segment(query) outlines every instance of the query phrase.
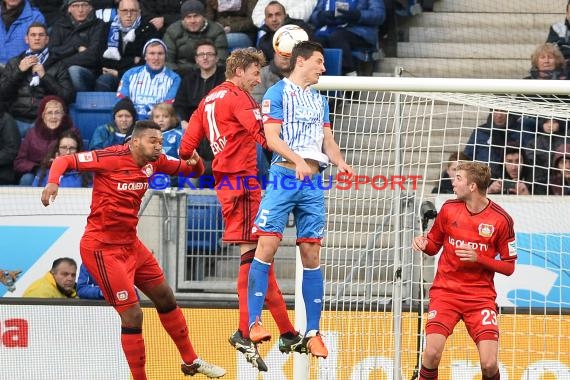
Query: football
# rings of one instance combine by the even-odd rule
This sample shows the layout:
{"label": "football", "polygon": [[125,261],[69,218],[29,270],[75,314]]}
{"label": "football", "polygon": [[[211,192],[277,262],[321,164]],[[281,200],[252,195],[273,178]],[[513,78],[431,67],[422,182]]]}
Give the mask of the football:
{"label": "football", "polygon": [[309,39],[308,35],[300,26],[289,24],[291,25],[285,25],[279,28],[275,33],[272,41],[274,50],[276,53],[286,57],[290,57],[292,52],[293,47],[298,43]]}

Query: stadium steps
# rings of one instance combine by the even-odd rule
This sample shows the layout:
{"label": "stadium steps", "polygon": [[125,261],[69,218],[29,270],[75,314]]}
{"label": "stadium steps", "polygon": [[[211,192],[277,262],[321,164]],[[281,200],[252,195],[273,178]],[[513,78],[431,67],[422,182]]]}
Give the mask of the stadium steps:
{"label": "stadium steps", "polygon": [[[468,27],[483,28],[500,26],[504,28],[504,32],[522,27],[530,29],[544,29],[546,34],[550,25],[564,18],[564,13],[565,5],[559,8],[554,8],[550,13],[534,13],[521,7],[517,13],[498,13],[500,12],[489,13],[469,12],[467,8],[453,12],[426,12],[414,17],[410,18],[411,25],[416,26],[445,27],[451,32],[455,29]],[[446,0],[442,2],[453,2],[456,0]],[[489,10],[496,9],[491,6]],[[544,41],[537,41],[539,43]]]}
{"label": "stadium steps", "polygon": [[382,72],[387,74],[384,76],[393,76],[395,67],[403,67],[405,71],[403,76],[407,76],[437,78],[475,78],[486,79],[490,78],[497,79],[516,79],[525,77],[528,73],[530,66],[530,56],[532,52],[527,52],[527,59],[478,59],[473,58],[465,59],[429,58],[418,57],[414,58],[386,58],[381,61],[380,65]]}
{"label": "stadium steps", "polygon": [[407,31],[409,39],[415,43],[460,43],[464,44],[468,43],[507,44],[527,44],[531,41],[539,41],[546,40],[548,33],[548,29],[541,28],[535,29],[518,28],[513,30],[509,33],[505,33],[504,28],[496,27],[487,28],[471,27],[462,27],[455,30],[451,34],[449,28],[441,27],[412,26]]}
{"label": "stadium steps", "polygon": [[520,13],[522,9],[527,12],[547,14],[552,13],[560,15],[560,11],[566,7],[567,0],[527,0],[507,1],[485,0],[450,0],[434,2],[434,12],[473,12],[488,13],[491,11],[505,13]]}
{"label": "stadium steps", "polygon": [[530,57],[536,46],[545,41],[551,24],[563,20],[566,6],[566,0],[524,0],[520,1],[468,0],[439,0],[435,2],[433,11],[402,19],[399,28],[401,40],[397,45],[397,57],[389,57],[381,60],[375,69],[379,76],[392,76],[396,67],[404,67],[404,76],[429,77],[446,77],[514,79],[526,76],[530,67]]}
{"label": "stadium steps", "polygon": [[472,43],[466,44],[461,42],[457,43],[421,42],[402,42],[398,44],[398,55],[402,58],[436,58],[459,59],[493,59],[499,56],[504,59],[527,59],[534,50],[536,46],[535,44],[514,44],[510,43],[506,44]]}

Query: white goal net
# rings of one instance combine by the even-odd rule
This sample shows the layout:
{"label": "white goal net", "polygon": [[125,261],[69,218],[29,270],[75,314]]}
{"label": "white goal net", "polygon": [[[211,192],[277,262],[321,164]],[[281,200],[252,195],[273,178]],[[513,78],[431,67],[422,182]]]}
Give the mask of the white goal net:
{"label": "white goal net", "polygon": [[[440,184],[440,176],[459,159],[487,161],[493,168],[496,190],[490,197],[504,207],[513,217],[517,234],[517,269],[512,277],[496,276],[501,332],[499,359],[502,379],[570,379],[570,271],[570,223],[567,218],[570,207],[570,198],[555,194],[568,194],[570,171],[564,172],[556,151],[566,140],[567,133],[545,130],[544,123],[555,121],[564,132],[570,118],[570,107],[563,93],[570,93],[570,87],[565,81],[474,80],[386,78],[321,78],[320,89],[329,91],[334,134],[349,164],[354,167],[357,177],[350,182],[331,171],[333,185],[327,193],[328,205],[327,235],[322,252],[325,275],[325,310],[322,326],[332,356],[310,367],[315,377],[326,379],[412,379],[421,355],[429,287],[434,275],[434,259],[411,251],[411,239],[430,226],[433,214],[450,195],[450,182]],[[475,379],[481,377],[476,347],[460,322],[447,344],[439,370],[441,379]],[[514,164],[518,177],[509,179]],[[551,142],[549,148],[537,143]]]}

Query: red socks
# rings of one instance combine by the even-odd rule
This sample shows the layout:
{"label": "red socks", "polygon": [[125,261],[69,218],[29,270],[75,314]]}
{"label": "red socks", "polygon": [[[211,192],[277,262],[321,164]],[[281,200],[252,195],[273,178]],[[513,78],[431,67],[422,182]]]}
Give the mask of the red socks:
{"label": "red socks", "polygon": [[482,377],[483,380],[500,380],[500,371],[496,371],[498,372],[493,376],[489,377],[483,376]]}
{"label": "red socks", "polygon": [[437,380],[438,378],[438,368],[430,369],[427,368],[422,365],[419,374],[419,380]]}
{"label": "red socks", "polygon": [[275,278],[274,267],[273,263],[270,268],[268,282],[268,288],[265,303],[277,325],[281,335],[288,333],[295,335],[297,335],[297,333],[289,318],[286,305],[280,289]]}
{"label": "red socks", "polygon": [[163,326],[177,347],[185,364],[192,364],[194,360],[198,358],[198,357],[194,350],[189,338],[187,323],[178,305],[174,310],[164,313],[158,313],[160,319]]}
{"label": "red socks", "polygon": [[[276,280],[272,263],[269,273],[267,293],[265,300],[265,304],[271,313],[279,329],[281,335],[287,333],[297,334],[297,333],[289,318],[285,302]],[[247,303],[248,291],[248,279],[250,267],[254,257],[255,250],[251,250],[241,255],[240,265],[238,273],[237,288],[239,307],[239,328],[242,334],[245,338],[249,338],[249,320]]]}
{"label": "red socks", "polygon": [[132,375],[134,380],[147,380],[145,369],[146,358],[144,340],[142,334],[142,329],[138,328],[134,328],[122,327],[121,336],[121,342],[124,353]]}
{"label": "red socks", "polygon": [[238,304],[239,310],[239,328],[244,338],[249,338],[249,326],[248,303],[248,282],[249,270],[254,257],[255,250],[251,250],[241,255],[237,283]]}

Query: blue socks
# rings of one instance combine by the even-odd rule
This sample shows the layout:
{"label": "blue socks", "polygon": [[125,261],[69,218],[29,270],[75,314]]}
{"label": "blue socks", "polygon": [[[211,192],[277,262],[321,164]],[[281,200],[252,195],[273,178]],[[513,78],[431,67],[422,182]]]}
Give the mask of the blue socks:
{"label": "blue socks", "polygon": [[254,258],[251,264],[248,280],[248,304],[249,324],[250,328],[257,318],[261,319],[261,314],[267,292],[269,272],[271,265],[260,261],[258,259]]}
{"label": "blue socks", "polygon": [[309,269],[305,268],[303,271],[302,290],[303,298],[305,303],[307,324],[306,331],[319,330],[319,325],[322,309],[322,304],[324,292],[323,277],[320,267],[313,269]]}

